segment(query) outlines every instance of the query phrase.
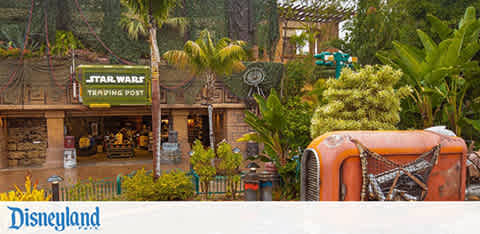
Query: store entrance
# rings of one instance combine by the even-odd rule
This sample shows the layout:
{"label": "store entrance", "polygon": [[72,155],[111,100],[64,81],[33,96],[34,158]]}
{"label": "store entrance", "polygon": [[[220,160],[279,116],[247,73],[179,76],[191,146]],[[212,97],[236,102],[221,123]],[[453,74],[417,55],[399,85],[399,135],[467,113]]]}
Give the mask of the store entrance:
{"label": "store entrance", "polygon": [[[191,147],[197,139],[206,147],[210,147],[209,128],[209,120],[207,114],[192,114],[188,116],[188,140]],[[215,144],[217,144],[225,138],[224,132],[224,114],[221,112],[214,112],[212,121],[214,130]]]}
{"label": "store entrance", "polygon": [[[77,163],[82,164],[116,161],[131,161],[136,160],[141,161],[152,160],[153,156],[152,152],[153,146],[152,123],[151,116],[102,116],[98,117],[77,117],[71,118],[66,121],[66,135],[75,137],[75,147],[77,154]],[[162,142],[165,142],[168,138],[169,120],[169,116],[162,116]]]}

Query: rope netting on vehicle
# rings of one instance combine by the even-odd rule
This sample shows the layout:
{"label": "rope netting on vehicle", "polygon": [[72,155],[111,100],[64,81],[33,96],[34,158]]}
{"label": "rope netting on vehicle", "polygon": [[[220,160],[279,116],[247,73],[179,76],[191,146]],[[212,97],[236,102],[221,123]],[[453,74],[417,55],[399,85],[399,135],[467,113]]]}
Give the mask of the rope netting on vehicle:
{"label": "rope netting on vehicle", "polygon": [[407,162],[397,162],[370,150],[364,145],[356,139],[351,139],[358,149],[360,153],[360,157],[362,173],[362,182],[361,201],[369,200],[378,201],[423,201],[427,195],[428,189],[428,179],[432,170],[437,165],[441,146],[440,144],[435,146],[430,150],[417,157],[415,160]]}

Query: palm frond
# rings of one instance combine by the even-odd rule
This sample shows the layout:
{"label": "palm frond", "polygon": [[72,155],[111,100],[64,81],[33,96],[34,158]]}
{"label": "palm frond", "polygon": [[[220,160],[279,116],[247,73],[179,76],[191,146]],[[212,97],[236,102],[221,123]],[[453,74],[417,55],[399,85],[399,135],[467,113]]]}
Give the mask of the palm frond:
{"label": "palm frond", "polygon": [[202,59],[206,57],[204,49],[197,43],[189,40],[189,41],[186,42],[184,46],[184,50],[187,55],[193,58],[202,58]]}
{"label": "palm frond", "polygon": [[221,63],[225,62],[225,60],[241,60],[245,59],[246,55],[244,48],[238,45],[235,45],[231,44],[218,51],[218,58],[219,56]]}
{"label": "palm frond", "polygon": [[130,10],[124,13],[123,13],[119,23],[122,28],[127,31],[129,38],[130,38],[134,40],[138,40],[139,36],[144,36],[148,35],[148,30],[146,26],[147,24],[145,20],[146,20],[129,9]]}
{"label": "palm frond", "polygon": [[233,42],[232,41],[230,38],[222,38],[217,42],[216,46],[216,50],[218,51],[226,47]]}
{"label": "palm frond", "polygon": [[185,51],[177,50],[166,51],[162,56],[164,60],[166,60],[168,64],[172,65],[180,69],[191,69],[191,58]]}
{"label": "palm frond", "polygon": [[235,61],[234,63],[233,61],[232,67],[232,71],[236,73],[244,71],[246,68],[246,67],[243,62],[239,61]]}

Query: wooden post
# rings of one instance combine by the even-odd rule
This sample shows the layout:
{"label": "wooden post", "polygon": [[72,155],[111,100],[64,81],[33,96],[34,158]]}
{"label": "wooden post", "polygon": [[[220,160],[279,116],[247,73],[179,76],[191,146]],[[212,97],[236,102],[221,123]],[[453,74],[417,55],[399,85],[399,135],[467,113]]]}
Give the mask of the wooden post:
{"label": "wooden post", "polygon": [[64,155],[64,119],[65,113],[62,111],[53,111],[44,113],[47,120],[47,130],[48,142],[47,155],[45,165],[47,167],[51,167],[58,168],[63,167]]}
{"label": "wooden post", "polygon": [[8,166],[8,151],[7,146],[8,148],[7,142],[8,136],[7,129],[7,125],[6,118],[0,116],[0,169],[3,168],[7,168]]}

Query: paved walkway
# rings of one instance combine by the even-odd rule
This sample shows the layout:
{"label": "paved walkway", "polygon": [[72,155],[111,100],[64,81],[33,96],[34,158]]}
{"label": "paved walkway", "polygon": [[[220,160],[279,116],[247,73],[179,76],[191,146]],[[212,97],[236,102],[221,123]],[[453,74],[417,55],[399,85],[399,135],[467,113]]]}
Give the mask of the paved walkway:
{"label": "paved walkway", "polygon": [[[115,177],[119,174],[127,174],[134,170],[144,168],[147,170],[152,170],[152,160],[126,160],[124,161],[119,161],[87,162],[79,164],[77,168],[70,169],[58,168],[36,168],[32,167],[28,168],[22,168],[0,169],[0,192],[3,192],[14,189],[14,185],[23,185],[25,176],[27,175],[31,175],[34,182],[38,182],[39,187],[51,186],[47,184],[47,178],[53,175],[59,175],[65,179],[65,183],[74,184],[80,180],[85,180],[90,178],[94,179],[101,179],[107,177]],[[176,165],[161,164],[161,170],[168,170],[176,168],[187,170],[186,162]]]}

